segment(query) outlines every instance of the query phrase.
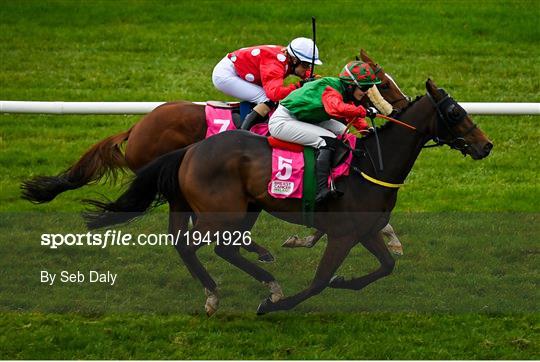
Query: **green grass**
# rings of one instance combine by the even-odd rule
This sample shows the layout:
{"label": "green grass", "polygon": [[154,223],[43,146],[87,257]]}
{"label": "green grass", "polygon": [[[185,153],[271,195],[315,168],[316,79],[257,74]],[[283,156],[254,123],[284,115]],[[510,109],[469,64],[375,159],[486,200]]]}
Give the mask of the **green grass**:
{"label": "green grass", "polygon": [[[217,280],[222,294],[221,310],[211,319],[201,316],[204,297],[199,284],[190,277],[172,248],[140,247],[46,249],[38,244],[42,232],[83,232],[80,199],[119,195],[121,185],[98,185],[63,194],[51,204],[35,206],[19,199],[19,183],[32,175],[58,173],[74,162],[88,147],[104,137],[129,129],[141,116],[14,115],[0,114],[0,246],[0,357],[17,359],[50,358],[54,359],[161,358],[194,359],[230,358],[335,359],[539,359],[538,256],[539,144],[538,116],[477,116],[473,118],[496,145],[489,158],[476,162],[447,149],[424,150],[400,192],[393,223],[405,246],[405,256],[398,258],[395,273],[360,292],[327,290],[290,312],[260,317],[253,314],[267,290],[217,257],[209,250],[201,250],[202,259]],[[538,19],[540,6],[537,1],[360,2],[262,2],[32,1],[16,2],[1,0],[0,19],[0,100],[143,101],[230,99],[214,89],[210,79],[212,68],[228,51],[244,46],[266,43],[286,44],[294,36],[310,36],[310,15],[318,17],[318,44],[324,65],[317,68],[322,75],[333,75],[363,47],[392,74],[407,95],[422,94],[428,76],[462,102],[540,102],[540,60]],[[312,277],[325,242],[310,250],[282,250],[279,243],[291,233],[305,234],[307,230],[263,215],[254,229],[254,238],[277,255],[277,263],[265,267],[278,278],[287,295],[306,286]],[[116,287],[59,285],[50,288],[39,283],[39,270],[112,269],[120,274]],[[345,276],[359,275],[375,268],[377,263],[366,251],[356,247],[339,272]],[[166,214],[163,208],[123,229],[134,233],[166,231]]]}
{"label": "green grass", "polygon": [[300,314],[292,313],[259,317],[234,314],[220,315],[210,318],[198,315],[182,315],[168,316],[148,314],[140,315],[122,314],[97,318],[88,316],[26,313],[8,313],[0,316],[0,326],[9,333],[9,339],[1,337],[4,353],[11,358],[24,359],[48,358],[93,359],[254,359],[419,359],[538,359],[538,341],[526,332],[538,328],[539,319],[524,315],[481,315],[473,314],[455,315],[395,314],[391,313],[327,314]]}

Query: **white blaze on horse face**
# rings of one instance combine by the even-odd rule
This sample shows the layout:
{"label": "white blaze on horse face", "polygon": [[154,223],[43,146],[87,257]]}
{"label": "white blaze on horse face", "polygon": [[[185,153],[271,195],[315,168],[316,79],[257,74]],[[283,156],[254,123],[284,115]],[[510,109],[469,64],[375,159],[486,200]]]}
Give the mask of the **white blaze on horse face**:
{"label": "white blaze on horse face", "polygon": [[406,95],[404,93],[397,84],[391,76],[390,74],[386,73],[386,76],[394,85],[405,99],[409,99],[410,98]]}

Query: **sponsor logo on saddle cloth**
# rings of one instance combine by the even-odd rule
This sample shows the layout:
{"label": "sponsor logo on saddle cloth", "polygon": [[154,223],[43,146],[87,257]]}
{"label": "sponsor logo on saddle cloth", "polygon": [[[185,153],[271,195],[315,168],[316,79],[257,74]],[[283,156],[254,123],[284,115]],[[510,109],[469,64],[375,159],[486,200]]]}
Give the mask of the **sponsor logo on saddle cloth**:
{"label": "sponsor logo on saddle cloth", "polygon": [[[278,199],[293,198],[297,198],[301,199],[303,195],[303,177],[305,161],[304,159],[303,146],[281,141],[269,136],[269,144],[273,147],[272,156],[272,170],[271,179],[268,185],[268,191],[271,196]],[[332,178],[335,179],[349,174],[350,167],[350,163],[352,159],[352,153],[349,152],[345,161],[332,170],[331,179],[329,176],[329,186]],[[356,144],[356,136],[347,134],[345,138],[350,147],[354,148]]]}

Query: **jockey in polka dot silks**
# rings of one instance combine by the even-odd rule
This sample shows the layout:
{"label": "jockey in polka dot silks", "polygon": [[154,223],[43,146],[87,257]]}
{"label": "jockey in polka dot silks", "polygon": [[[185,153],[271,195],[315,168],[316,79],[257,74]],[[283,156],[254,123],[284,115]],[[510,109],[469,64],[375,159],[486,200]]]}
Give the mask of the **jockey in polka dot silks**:
{"label": "jockey in polka dot silks", "polygon": [[[216,65],[213,71],[212,78],[215,87],[224,93],[242,100],[257,103],[252,112],[247,116],[242,125],[241,129],[250,129],[251,126],[264,120],[270,110],[275,107],[277,103],[296,89],[303,85],[303,81],[294,84],[284,85],[284,79],[289,75],[294,74],[304,80],[310,77],[310,70],[313,53],[313,40],[306,38],[296,38],[286,47],[274,45],[265,45],[243,48],[228,54]],[[318,50],[315,45],[315,64],[323,64],[319,59]]]}
{"label": "jockey in polka dot silks", "polygon": [[337,145],[336,137],[344,132],[346,127],[344,123],[352,123],[357,129],[362,130],[368,127],[365,117],[373,118],[377,113],[376,108],[370,107],[366,110],[363,106],[357,105],[373,85],[381,83],[369,65],[358,61],[347,63],[338,77],[326,77],[307,83],[302,87],[292,92],[281,102],[269,120],[269,130],[271,135],[278,139],[303,145],[318,148],[317,164],[316,169],[318,190],[315,202],[322,202],[330,196],[339,196],[337,191],[328,189],[328,181],[332,157]]}

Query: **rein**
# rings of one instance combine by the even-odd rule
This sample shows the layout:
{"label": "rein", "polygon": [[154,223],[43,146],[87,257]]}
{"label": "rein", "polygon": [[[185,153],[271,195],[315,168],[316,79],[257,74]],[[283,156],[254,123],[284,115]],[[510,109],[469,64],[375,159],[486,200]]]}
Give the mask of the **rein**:
{"label": "rein", "polygon": [[415,131],[417,130],[416,127],[413,126],[398,120],[391,117],[380,114],[377,114],[376,117],[379,118],[384,119],[388,121],[392,122]]}
{"label": "rein", "polygon": [[[438,90],[444,97],[437,103],[427,91],[427,96],[434,107],[437,115],[437,128],[441,128],[441,122],[444,127],[446,132],[453,139],[448,139],[437,137],[433,137],[434,145],[424,145],[423,148],[428,148],[442,146],[446,144],[452,148],[460,151],[466,155],[465,151],[470,145],[466,143],[464,137],[471,133],[478,126],[474,123],[463,135],[457,136],[451,128],[463,122],[467,116],[467,112],[442,89]],[[390,188],[399,188],[404,183],[396,184],[382,181],[368,175],[357,167],[350,165],[353,170],[357,172],[365,179],[380,186]],[[376,117],[381,118],[416,132],[425,133],[417,130],[417,128],[411,125],[387,116],[377,114]],[[373,132],[375,136],[379,161],[380,171],[383,171],[381,148],[375,127]],[[376,173],[377,169],[374,164],[373,160],[369,151],[366,147],[360,155],[364,156],[368,155]],[[344,133],[349,132],[351,129],[353,122],[347,125]],[[350,132],[353,134],[358,138],[358,133]],[[353,149],[354,154],[359,152]],[[372,125],[374,126],[373,118]]]}

